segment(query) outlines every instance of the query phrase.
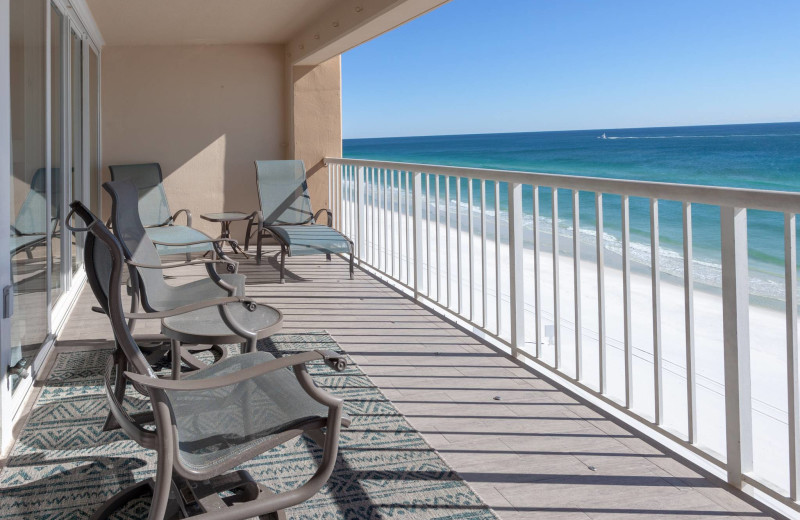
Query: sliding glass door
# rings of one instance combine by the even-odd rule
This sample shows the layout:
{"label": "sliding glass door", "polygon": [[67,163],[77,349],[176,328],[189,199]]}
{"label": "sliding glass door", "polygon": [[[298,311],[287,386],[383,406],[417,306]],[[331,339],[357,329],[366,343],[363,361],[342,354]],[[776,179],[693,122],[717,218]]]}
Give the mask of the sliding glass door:
{"label": "sliding glass door", "polygon": [[7,438],[6,428],[17,411],[82,285],[82,252],[85,236],[67,231],[65,220],[71,200],[81,200],[100,215],[100,73],[100,56],[78,18],[78,14],[62,0],[8,0],[8,37],[9,111],[0,111],[0,120],[9,123],[11,137],[6,157],[11,169],[0,169],[3,203],[0,207],[12,224],[8,251],[0,251],[0,269],[12,275],[7,297],[3,297],[3,310],[10,314],[8,334],[0,334],[0,379],[6,386],[0,389],[0,417],[4,426],[0,434],[4,443]]}
{"label": "sliding glass door", "polygon": [[46,29],[47,3],[27,0],[10,0],[10,46],[11,156],[11,177],[6,189],[10,189],[11,203],[9,208],[12,227],[9,253],[14,304],[14,312],[11,318],[10,363],[6,368],[9,388],[15,393],[27,372],[25,366],[31,364],[48,335],[47,275],[48,269],[47,245],[55,212],[48,204],[51,190],[46,161],[46,66],[47,46]]}

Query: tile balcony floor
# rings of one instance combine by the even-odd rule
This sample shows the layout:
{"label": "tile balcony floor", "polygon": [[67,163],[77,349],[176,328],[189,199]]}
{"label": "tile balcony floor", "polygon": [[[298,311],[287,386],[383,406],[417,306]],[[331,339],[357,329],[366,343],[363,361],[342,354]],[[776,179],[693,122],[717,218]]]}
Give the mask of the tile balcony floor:
{"label": "tile balcony floor", "polygon": [[[357,269],[355,280],[348,280],[346,261],[336,258],[329,264],[323,256],[287,258],[287,284],[278,284],[277,251],[268,248],[261,267],[252,259],[242,261],[239,271],[247,275],[248,295],[282,310],[285,316],[284,332],[327,330],[341,346],[453,468],[502,519],[641,518],[765,518],[770,516],[602,415],[366,273]],[[84,350],[108,345],[112,334],[107,319],[89,310],[96,302],[87,286],[81,296],[55,349]],[[173,269],[168,274],[183,283],[203,273],[202,268]],[[139,323],[136,333],[157,332],[159,325]]]}

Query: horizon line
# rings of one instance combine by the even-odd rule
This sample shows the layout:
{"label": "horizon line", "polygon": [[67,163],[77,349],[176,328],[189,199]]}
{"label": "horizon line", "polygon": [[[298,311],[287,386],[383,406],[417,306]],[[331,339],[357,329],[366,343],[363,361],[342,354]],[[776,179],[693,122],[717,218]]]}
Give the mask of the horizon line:
{"label": "horizon line", "polygon": [[505,135],[520,134],[543,133],[551,133],[589,131],[603,132],[625,130],[654,129],[681,128],[706,127],[737,126],[749,126],[773,124],[800,124],[800,121],[768,121],[770,122],[744,123],[694,124],[690,125],[685,124],[677,125],[653,126],[642,126],[611,128],[592,128],[561,130],[543,130],[523,131],[501,132],[472,132],[466,133],[444,134],[412,135],[380,136],[368,137],[343,137],[342,141],[351,140],[382,139],[413,138],[448,137],[461,137],[485,135]]}

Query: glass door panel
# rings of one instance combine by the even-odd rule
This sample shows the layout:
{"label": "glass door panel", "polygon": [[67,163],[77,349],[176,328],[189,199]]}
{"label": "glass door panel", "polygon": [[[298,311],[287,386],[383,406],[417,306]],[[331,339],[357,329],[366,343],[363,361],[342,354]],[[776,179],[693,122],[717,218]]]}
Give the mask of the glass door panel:
{"label": "glass door panel", "polygon": [[[83,156],[83,42],[77,34],[70,32],[70,97],[71,123],[70,134],[71,180],[71,195],[68,201],[77,200],[83,200],[84,179]],[[71,270],[70,275],[74,275],[82,263],[82,247],[83,235],[73,233],[71,243]]]}
{"label": "glass door panel", "polygon": [[91,211],[100,217],[100,183],[99,148],[99,60],[98,56],[93,49],[89,48],[89,133],[90,139],[89,156],[89,201]]}
{"label": "glass door panel", "polygon": [[51,258],[50,285],[51,302],[56,302],[64,290],[62,270],[62,234],[64,230],[61,224],[61,219],[66,212],[61,211],[64,206],[64,172],[63,163],[64,141],[63,123],[64,57],[64,17],[55,6],[51,5],[51,156],[52,173],[51,178],[51,199],[54,210],[53,215],[54,222],[58,223],[52,236],[50,251]]}
{"label": "glass door panel", "polygon": [[11,119],[12,125],[12,171],[10,187],[11,199],[10,210],[12,223],[10,257],[14,295],[14,313],[11,319],[11,366],[18,365],[9,369],[9,381],[13,392],[20,384],[20,359],[31,364],[48,333],[47,299],[47,235],[50,231],[48,215],[48,183],[46,165],[46,16],[47,3],[27,0],[10,0]]}

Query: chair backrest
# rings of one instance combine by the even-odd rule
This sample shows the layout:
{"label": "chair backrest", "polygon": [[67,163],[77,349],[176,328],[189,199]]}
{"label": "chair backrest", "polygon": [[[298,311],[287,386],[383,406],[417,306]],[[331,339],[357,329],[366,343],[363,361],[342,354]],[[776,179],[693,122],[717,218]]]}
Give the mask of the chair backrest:
{"label": "chair backrest", "polygon": [[98,217],[96,216],[79,201],[75,201],[70,204],[71,209],[85,222],[88,231],[84,248],[84,261],[89,284],[96,298],[110,319],[118,347],[122,350],[131,367],[138,373],[155,377],[152,369],[133,338],[125,318],[121,293],[122,271],[124,264],[124,253],[120,243]]}
{"label": "chair backrest", "polygon": [[303,162],[298,160],[255,161],[256,168],[259,200],[264,223],[269,224],[304,224],[310,222],[313,216]]}
{"label": "chair backrest", "polygon": [[159,226],[166,222],[172,215],[163,185],[162,171],[158,163],[115,165],[109,166],[112,181],[131,181],[138,190],[138,206],[142,224],[146,227]]}
{"label": "chair backrest", "polygon": [[[30,189],[20,208],[15,220],[14,227],[23,234],[44,234],[49,230],[46,221],[46,168],[40,168],[34,174],[31,181]],[[51,175],[54,182],[51,182],[51,217],[57,222],[60,216],[61,198],[60,182],[55,182],[60,176],[59,168],[53,168]]]}
{"label": "chair backrest", "polygon": [[[136,203],[137,195],[137,188],[131,181],[113,181],[104,183],[103,187],[110,195],[112,200],[111,217],[113,232],[121,244],[125,256],[133,262],[149,265],[161,265],[160,257],[155,246],[147,234],[139,215],[139,209]],[[148,312],[166,310],[152,307],[152,302],[165,300],[170,289],[164,280],[162,271],[157,269],[132,268],[131,275],[138,284],[143,305]]]}

